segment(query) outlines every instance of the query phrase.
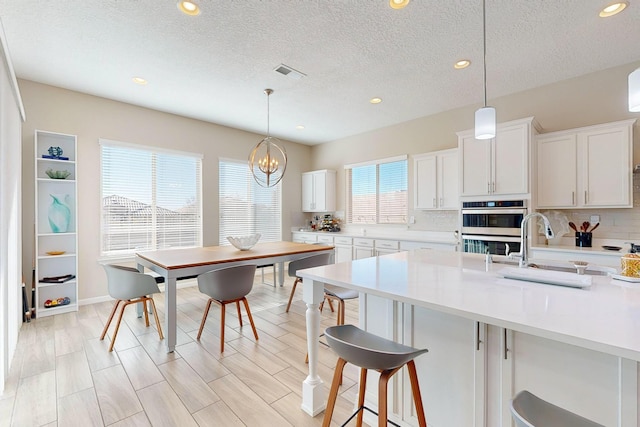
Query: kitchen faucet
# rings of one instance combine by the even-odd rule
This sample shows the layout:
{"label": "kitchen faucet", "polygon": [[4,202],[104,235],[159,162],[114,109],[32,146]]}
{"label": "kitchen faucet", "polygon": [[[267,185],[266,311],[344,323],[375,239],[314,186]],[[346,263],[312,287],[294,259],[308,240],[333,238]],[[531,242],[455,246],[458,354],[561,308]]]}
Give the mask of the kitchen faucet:
{"label": "kitchen faucet", "polygon": [[545,234],[546,239],[550,239],[554,237],[554,233],[552,229],[549,221],[547,217],[543,214],[536,212],[525,215],[521,223],[521,248],[519,253],[515,254],[510,254],[511,257],[519,257],[519,267],[528,267],[528,236],[527,229],[529,220],[533,217],[537,216],[542,218],[544,222]]}

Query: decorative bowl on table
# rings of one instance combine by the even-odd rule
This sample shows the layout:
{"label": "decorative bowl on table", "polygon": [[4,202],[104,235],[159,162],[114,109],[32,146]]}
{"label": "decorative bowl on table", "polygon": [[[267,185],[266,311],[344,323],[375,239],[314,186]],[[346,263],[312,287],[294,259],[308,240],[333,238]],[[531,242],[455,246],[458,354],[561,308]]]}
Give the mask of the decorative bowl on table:
{"label": "decorative bowl on table", "polygon": [[249,250],[258,242],[261,237],[260,232],[255,234],[246,236],[227,236],[227,240],[236,248],[240,250]]}
{"label": "decorative bowl on table", "polygon": [[54,179],[65,179],[71,174],[69,171],[65,170],[59,170],[47,169],[45,172],[49,178]]}

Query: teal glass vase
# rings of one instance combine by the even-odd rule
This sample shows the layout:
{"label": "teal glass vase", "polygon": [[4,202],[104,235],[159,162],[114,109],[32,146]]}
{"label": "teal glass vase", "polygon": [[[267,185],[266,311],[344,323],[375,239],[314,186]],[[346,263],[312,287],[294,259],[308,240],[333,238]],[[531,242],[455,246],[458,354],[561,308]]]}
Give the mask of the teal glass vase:
{"label": "teal glass vase", "polygon": [[53,200],[48,209],[48,218],[51,229],[53,233],[64,233],[68,231],[70,222],[71,212],[68,203],[69,195],[66,194],[62,195],[58,195],[50,194]]}

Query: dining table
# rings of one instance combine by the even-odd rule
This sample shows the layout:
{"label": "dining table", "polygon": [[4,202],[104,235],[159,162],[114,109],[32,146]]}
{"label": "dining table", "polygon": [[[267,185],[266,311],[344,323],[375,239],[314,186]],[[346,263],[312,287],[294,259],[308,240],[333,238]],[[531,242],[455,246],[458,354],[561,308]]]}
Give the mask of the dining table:
{"label": "dining table", "polygon": [[334,246],[327,246],[283,241],[258,243],[249,250],[239,250],[232,246],[212,246],[189,248],[163,249],[136,253],[135,258],[138,270],[142,272],[146,268],[156,273],[164,278],[165,310],[165,341],[167,352],[175,351],[177,332],[177,320],[176,283],[177,279],[196,276],[209,271],[222,268],[248,264],[265,265],[275,264],[277,268],[277,281],[281,286],[284,282],[284,263],[307,257],[318,253],[330,251],[333,255]]}

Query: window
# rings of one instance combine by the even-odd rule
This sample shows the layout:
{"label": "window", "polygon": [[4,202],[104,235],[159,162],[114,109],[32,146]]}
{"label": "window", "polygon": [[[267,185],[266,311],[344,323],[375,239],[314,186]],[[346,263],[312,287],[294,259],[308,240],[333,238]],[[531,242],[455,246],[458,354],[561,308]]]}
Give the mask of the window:
{"label": "window", "polygon": [[408,202],[407,177],[407,156],[401,156],[394,158],[345,166],[346,172],[347,196],[347,223],[360,224],[403,224],[407,222]]}
{"label": "window", "polygon": [[228,245],[227,236],[240,236],[258,233],[262,235],[260,242],[281,241],[281,184],[269,188],[265,188],[256,183],[249,169],[247,161],[219,159],[219,245]]}
{"label": "window", "polygon": [[102,255],[127,255],[137,251],[169,248],[202,246],[201,195],[201,155],[160,149],[156,148],[123,143],[101,139],[101,182],[102,216],[101,249]]}

